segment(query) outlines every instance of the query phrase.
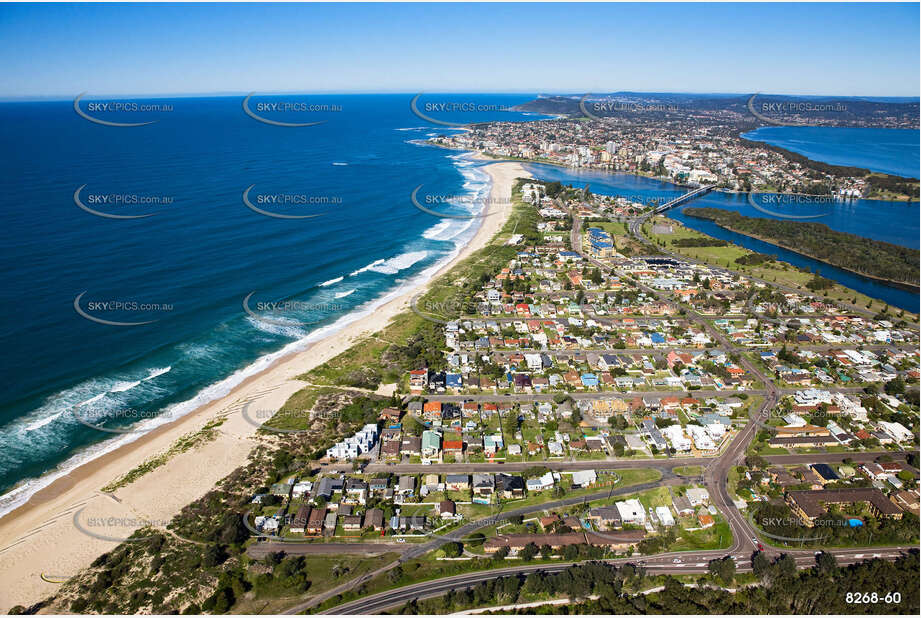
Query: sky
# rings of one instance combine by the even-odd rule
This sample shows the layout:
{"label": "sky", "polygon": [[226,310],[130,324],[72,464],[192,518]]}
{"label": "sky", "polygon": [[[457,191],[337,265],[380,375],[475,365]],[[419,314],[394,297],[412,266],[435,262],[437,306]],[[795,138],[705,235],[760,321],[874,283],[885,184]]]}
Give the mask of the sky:
{"label": "sky", "polygon": [[0,4],[0,98],[71,97],[85,91],[93,95],[190,94],[258,92],[485,92],[572,93],[612,91],[804,94],[919,97],[919,4],[504,4],[317,4],[82,5]]}

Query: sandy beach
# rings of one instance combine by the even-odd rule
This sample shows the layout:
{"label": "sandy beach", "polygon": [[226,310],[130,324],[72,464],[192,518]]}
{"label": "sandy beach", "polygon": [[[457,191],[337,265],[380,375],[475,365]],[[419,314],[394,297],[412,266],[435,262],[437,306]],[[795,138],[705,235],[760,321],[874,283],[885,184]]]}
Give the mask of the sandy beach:
{"label": "sandy beach", "polygon": [[[239,413],[245,404],[259,410],[278,410],[293,393],[305,386],[295,378],[344,351],[357,340],[384,328],[393,316],[409,308],[411,299],[429,284],[423,283],[380,306],[374,311],[303,350],[281,358],[261,372],[248,378],[225,396],[199,408],[177,420],[146,433],[133,442],[89,462],[58,479],[31,497],[26,503],[0,519],[0,612],[6,612],[14,605],[28,606],[48,596],[65,580],[90,564],[97,556],[119,545],[117,540],[104,540],[82,532],[80,528],[111,539],[127,538],[145,520],[161,528],[184,506],[207,492],[219,480],[244,463],[254,442],[256,427]],[[529,176],[518,163],[500,162],[482,167],[492,178],[489,211],[472,239],[451,262],[442,267],[430,281],[486,244],[500,230],[511,212],[511,188],[516,178]],[[99,489],[156,455],[164,453],[181,437],[193,433],[217,417],[226,417],[215,439],[173,457],[168,462],[109,495]]]}

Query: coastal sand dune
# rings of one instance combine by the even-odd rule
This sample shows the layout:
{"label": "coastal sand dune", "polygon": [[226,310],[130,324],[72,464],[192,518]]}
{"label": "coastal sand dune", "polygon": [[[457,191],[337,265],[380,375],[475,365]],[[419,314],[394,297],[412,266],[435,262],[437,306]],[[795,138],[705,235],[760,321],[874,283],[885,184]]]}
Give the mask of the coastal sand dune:
{"label": "coastal sand dune", "polygon": [[[241,416],[241,408],[248,403],[255,410],[278,410],[290,396],[304,386],[296,377],[338,355],[360,338],[383,329],[393,316],[409,308],[410,301],[426,284],[384,304],[375,311],[304,350],[281,359],[262,372],[243,382],[225,397],[204,406],[174,422],[155,429],[134,442],[83,465],[35,494],[28,502],[0,519],[0,612],[6,612],[14,605],[31,605],[58,589],[60,583],[89,565],[99,555],[117,546],[118,542],[99,539],[81,532],[75,523],[98,535],[125,539],[135,530],[134,522],[149,521],[161,528],[185,505],[205,494],[215,483],[246,461],[257,428]],[[492,181],[488,210],[496,214],[484,217],[476,234],[457,257],[439,271],[437,276],[485,245],[501,229],[511,210],[511,188],[516,178],[529,176],[518,163],[502,162],[484,166]],[[179,437],[195,432],[217,417],[225,417],[217,438],[170,459],[167,463],[109,495],[99,489],[151,458],[167,451]]]}

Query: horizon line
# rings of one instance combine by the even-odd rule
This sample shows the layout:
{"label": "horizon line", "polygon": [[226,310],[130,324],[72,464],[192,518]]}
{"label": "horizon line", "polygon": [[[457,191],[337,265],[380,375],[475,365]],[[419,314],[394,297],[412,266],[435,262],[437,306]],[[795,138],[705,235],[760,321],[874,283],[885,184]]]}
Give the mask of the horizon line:
{"label": "horizon line", "polygon": [[[304,96],[315,95],[319,96],[342,95],[348,96],[363,95],[400,95],[413,96],[419,94],[442,94],[461,95],[465,94],[486,95],[528,95],[536,98],[552,96],[573,97],[595,92],[590,91],[576,92],[571,91],[523,90],[494,91],[450,90],[319,90],[293,90],[287,91],[277,90],[255,91],[245,90],[195,92],[103,93],[95,94],[84,91],[85,99],[112,98],[193,98],[246,96],[254,92],[266,96],[276,96],[287,95]],[[921,95],[869,94],[850,95],[807,93],[729,92],[710,91],[626,90],[612,90],[608,91],[597,91],[597,96],[612,94],[678,95],[748,96],[755,94],[762,96],[821,97],[835,99],[904,99],[921,101]],[[71,94],[46,94],[0,95],[0,102],[32,102],[73,101],[81,93]]]}

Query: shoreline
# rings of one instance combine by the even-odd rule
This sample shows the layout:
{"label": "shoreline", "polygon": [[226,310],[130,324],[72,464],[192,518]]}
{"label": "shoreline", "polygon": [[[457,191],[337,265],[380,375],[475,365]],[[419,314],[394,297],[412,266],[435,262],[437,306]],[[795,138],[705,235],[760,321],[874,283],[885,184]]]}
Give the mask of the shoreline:
{"label": "shoreline", "polygon": [[[864,273],[833,263],[800,250],[781,243],[773,239],[741,231],[714,221],[705,217],[697,217],[693,215],[686,215],[692,217],[710,221],[722,229],[766,243],[816,261],[831,267],[839,269],[857,276],[865,278],[888,286],[910,292],[917,293],[921,290],[921,286],[907,282],[893,280]],[[835,281],[840,285],[844,285],[839,282]]]}
{"label": "shoreline", "polygon": [[[513,162],[521,164],[536,164],[547,165],[567,169],[613,174],[623,174],[629,176],[662,182],[680,188],[690,189],[697,188],[670,179],[623,170],[619,170],[590,167],[574,167],[553,161],[540,159],[524,159],[513,157],[498,157],[477,152],[482,156],[498,162]],[[715,188],[715,192],[733,195],[744,195],[748,194],[761,195],[800,195],[812,197],[828,197],[827,195],[809,194],[793,192],[741,191],[725,188]],[[862,200],[878,202],[883,202],[908,206],[921,206],[921,199],[905,196],[909,199],[889,199],[878,197],[835,198],[842,201],[855,200]],[[429,144],[451,150],[460,150],[438,144]]]}
{"label": "shoreline", "polygon": [[[274,359],[267,366],[231,388],[229,392],[168,423],[158,426],[134,440],[77,466],[34,493],[25,502],[0,517],[0,588],[17,591],[17,599],[3,599],[0,610],[5,612],[14,604],[29,605],[47,597],[72,575],[89,565],[97,556],[115,547],[119,543],[74,533],[73,521],[85,510],[81,517],[146,519],[158,523],[168,521],[186,505],[210,490],[219,480],[246,462],[249,451],[255,444],[256,426],[245,420],[239,412],[243,405],[257,405],[262,409],[278,410],[293,394],[307,385],[296,377],[349,349],[356,341],[383,329],[394,316],[409,308],[411,299],[430,286],[431,282],[486,245],[501,230],[512,211],[511,190],[516,178],[530,175],[516,162],[496,162],[480,167],[490,177],[489,204],[497,204],[496,216],[482,217],[474,234],[449,260],[428,273],[419,273],[419,282],[385,295],[363,315],[304,347]],[[109,495],[99,489],[171,447],[180,438],[217,419],[224,419],[214,438],[171,459]],[[134,529],[127,526],[120,530],[99,530],[104,535],[126,539]],[[472,159],[489,161],[476,153]]]}

